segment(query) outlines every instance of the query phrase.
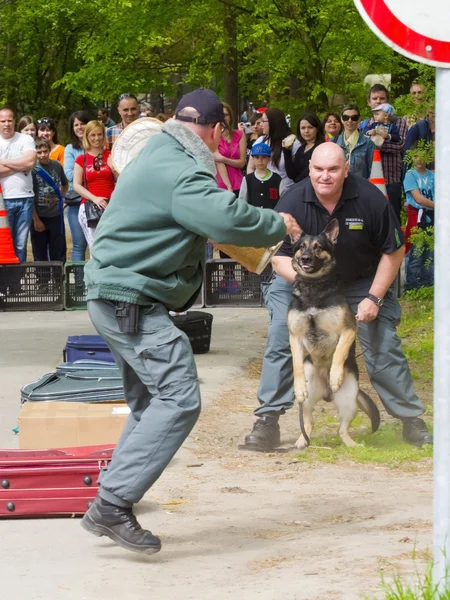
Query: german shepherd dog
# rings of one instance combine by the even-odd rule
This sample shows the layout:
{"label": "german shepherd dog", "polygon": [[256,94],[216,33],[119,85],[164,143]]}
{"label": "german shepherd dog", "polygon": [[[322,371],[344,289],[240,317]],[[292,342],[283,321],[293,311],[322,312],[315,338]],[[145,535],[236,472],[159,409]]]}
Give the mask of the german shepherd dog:
{"label": "german shepherd dog", "polygon": [[338,409],[340,420],[339,435],[346,446],[356,445],[349,433],[349,427],[357,413],[358,406],[370,417],[373,433],[379,428],[380,414],[375,404],[366,393],[359,389],[359,374],[355,356],[354,344],[357,330],[357,322],[345,297],[341,291],[336,269],[334,253],[339,230],[338,221],[333,218],[320,235],[312,236],[303,233],[294,246],[292,264],[297,274],[293,290],[293,296],[288,313],[288,324],[293,362],[295,396],[300,405],[300,421],[302,433],[294,446],[301,449],[308,447],[313,425],[312,411],[319,400],[334,401]]}

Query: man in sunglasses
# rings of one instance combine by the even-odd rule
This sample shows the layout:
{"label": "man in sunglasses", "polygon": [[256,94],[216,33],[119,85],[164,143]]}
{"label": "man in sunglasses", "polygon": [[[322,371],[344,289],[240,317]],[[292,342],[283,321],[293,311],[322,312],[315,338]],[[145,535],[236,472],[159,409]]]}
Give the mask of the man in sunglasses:
{"label": "man in sunglasses", "polygon": [[108,536],[125,549],[152,554],[161,549],[160,539],[140,526],[131,509],[161,475],[194,426],[200,413],[200,391],[193,353],[187,336],[173,325],[168,311],[185,311],[193,305],[202,285],[205,248],[208,237],[220,243],[267,248],[282,240],[288,234],[298,237],[301,229],[290,215],[256,208],[236,198],[234,194],[217,186],[214,154],[217,150],[225,117],[222,102],[213,91],[201,88],[185,95],[178,104],[175,118],[164,123],[160,134],[152,137],[141,151],[121,173],[110,202],[98,226],[90,260],[85,269],[89,315],[97,330],[107,342],[122,373],[125,395],[131,413],[107,471],[101,473],[99,494],[82,521],[83,527],[93,534]]}
{"label": "man in sunglasses", "polygon": [[132,94],[124,93],[119,96],[118,103],[118,111],[121,118],[121,122],[108,128],[106,131],[106,149],[111,151],[114,143],[118,136],[123,130],[126,127],[137,119],[139,115],[139,110],[137,98]]}
{"label": "man in sunglasses", "polygon": [[[36,155],[35,142],[31,136],[15,132],[14,121],[14,112],[10,109],[6,107],[0,109],[0,181],[2,188],[8,220],[13,240],[14,248],[17,258],[23,263],[26,259],[26,250],[28,236],[32,222],[34,202],[32,171],[36,162]],[[20,284],[16,284],[17,289],[12,290],[16,293],[20,292]]]}

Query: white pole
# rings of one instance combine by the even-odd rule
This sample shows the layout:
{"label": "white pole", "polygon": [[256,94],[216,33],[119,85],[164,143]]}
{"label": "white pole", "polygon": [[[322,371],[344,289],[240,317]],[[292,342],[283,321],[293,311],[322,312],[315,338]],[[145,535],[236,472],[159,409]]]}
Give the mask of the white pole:
{"label": "white pole", "polygon": [[450,590],[450,580],[444,580],[450,564],[450,266],[450,142],[448,138],[450,119],[450,69],[438,69],[436,73],[436,162],[435,257],[434,344],[434,561],[433,580],[435,585],[439,584],[440,590]]}

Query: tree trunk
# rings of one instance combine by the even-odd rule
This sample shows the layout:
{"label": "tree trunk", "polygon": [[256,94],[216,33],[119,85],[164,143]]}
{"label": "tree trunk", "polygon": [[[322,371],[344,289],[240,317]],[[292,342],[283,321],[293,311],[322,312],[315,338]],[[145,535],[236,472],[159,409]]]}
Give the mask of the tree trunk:
{"label": "tree trunk", "polygon": [[232,15],[227,15],[224,20],[226,41],[224,59],[224,99],[231,107],[237,122],[239,119],[239,106],[238,83],[238,64],[237,41],[236,18]]}
{"label": "tree trunk", "polygon": [[289,95],[291,99],[295,100],[299,99],[300,95],[300,81],[297,77],[293,76],[289,78]]}

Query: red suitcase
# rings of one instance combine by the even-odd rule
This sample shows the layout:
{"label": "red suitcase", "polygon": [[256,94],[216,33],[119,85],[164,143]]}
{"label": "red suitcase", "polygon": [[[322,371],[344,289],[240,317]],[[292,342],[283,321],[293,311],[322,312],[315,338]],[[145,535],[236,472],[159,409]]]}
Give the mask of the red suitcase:
{"label": "red suitcase", "polygon": [[43,516],[72,516],[84,514],[97,494],[98,487],[97,482],[100,471],[110,463],[113,449],[112,445],[95,446],[41,450],[0,450],[0,517]]}

